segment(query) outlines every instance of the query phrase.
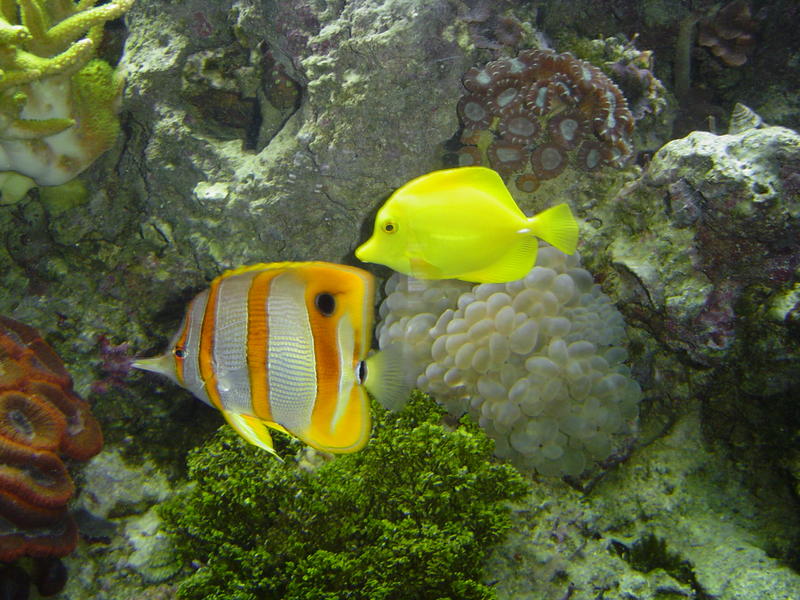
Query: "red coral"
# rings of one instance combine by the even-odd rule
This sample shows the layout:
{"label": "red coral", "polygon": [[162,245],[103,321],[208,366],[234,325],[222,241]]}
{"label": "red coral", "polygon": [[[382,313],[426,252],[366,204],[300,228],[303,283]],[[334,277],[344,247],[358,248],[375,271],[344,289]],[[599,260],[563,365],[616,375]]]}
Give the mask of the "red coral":
{"label": "red coral", "polygon": [[59,357],[34,329],[11,319],[0,316],[0,516],[6,524],[0,536],[0,562],[11,562],[22,556],[42,557],[61,557],[71,552],[77,543],[77,528],[66,506],[75,489],[60,455],[77,460],[86,460],[98,452],[102,445],[102,434],[86,403],[72,390],[72,381]]}
{"label": "red coral", "polygon": [[[529,191],[533,187],[533,181],[555,177],[571,162],[578,168],[590,170],[606,165],[621,166],[632,154],[630,139],[633,130],[634,118],[620,89],[596,67],[567,53],[558,54],[548,50],[524,50],[516,58],[502,58],[468,70],[462,79],[467,92],[459,103],[458,110],[466,135],[489,129],[495,140],[488,146],[486,161],[508,181],[521,181]],[[473,149],[466,158],[475,165]],[[536,178],[514,177],[532,172]],[[474,146],[474,142],[467,142],[462,135],[462,142]]]}

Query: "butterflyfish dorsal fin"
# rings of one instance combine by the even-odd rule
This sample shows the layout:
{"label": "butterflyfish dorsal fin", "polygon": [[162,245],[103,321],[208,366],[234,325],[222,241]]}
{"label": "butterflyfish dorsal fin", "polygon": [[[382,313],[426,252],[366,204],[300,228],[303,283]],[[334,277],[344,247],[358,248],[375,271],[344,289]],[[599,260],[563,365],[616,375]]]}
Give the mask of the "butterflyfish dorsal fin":
{"label": "butterflyfish dorsal fin", "polygon": [[265,450],[283,463],[283,459],[275,452],[271,436],[268,430],[266,422],[254,417],[237,413],[232,411],[222,410],[221,412],[230,426],[243,438],[250,443]]}
{"label": "butterflyfish dorsal fin", "polygon": [[396,193],[405,192],[416,195],[435,195],[465,191],[478,191],[490,197],[502,205],[524,216],[522,212],[514,200],[499,174],[495,171],[486,167],[476,166],[439,170],[416,178],[399,189]]}
{"label": "butterflyfish dorsal fin", "polygon": [[578,224],[573,215],[568,204],[562,203],[545,210],[528,219],[528,225],[532,233],[563,252],[567,254],[574,254],[577,247],[579,228]]}

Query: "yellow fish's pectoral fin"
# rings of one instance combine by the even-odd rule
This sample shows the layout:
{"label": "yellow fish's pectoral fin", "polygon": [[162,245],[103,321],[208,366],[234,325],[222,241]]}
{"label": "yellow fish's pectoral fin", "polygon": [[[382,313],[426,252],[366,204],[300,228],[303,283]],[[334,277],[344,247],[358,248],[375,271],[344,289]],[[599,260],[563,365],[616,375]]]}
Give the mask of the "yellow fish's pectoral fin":
{"label": "yellow fish's pectoral fin", "polygon": [[505,283],[523,278],[530,272],[535,263],[538,250],[538,239],[529,232],[520,232],[510,244],[506,253],[492,264],[477,270],[461,274],[455,277],[461,280],[480,283]]}
{"label": "yellow fish's pectoral fin", "polygon": [[[229,425],[242,437],[248,442],[265,450],[282,462],[284,461],[274,450],[272,439],[267,427],[267,423],[255,417],[244,415],[231,411],[222,410],[222,413]],[[285,431],[282,427],[278,426],[275,428]]]}
{"label": "yellow fish's pectoral fin", "polygon": [[420,257],[413,256],[409,258],[410,269],[411,271],[410,275],[419,279],[442,279],[447,278],[439,268]]}
{"label": "yellow fish's pectoral fin", "polygon": [[533,234],[565,253],[572,254],[576,251],[578,239],[579,226],[566,202],[552,207],[528,219],[528,226]]}
{"label": "yellow fish's pectoral fin", "polygon": [[331,402],[344,403],[341,407],[337,406],[335,410],[320,411],[312,416],[311,422],[308,429],[296,435],[300,440],[316,449],[335,454],[353,453],[363,448],[368,441],[371,431],[371,413],[369,399],[363,387],[355,384],[349,394],[345,397],[330,400]]}

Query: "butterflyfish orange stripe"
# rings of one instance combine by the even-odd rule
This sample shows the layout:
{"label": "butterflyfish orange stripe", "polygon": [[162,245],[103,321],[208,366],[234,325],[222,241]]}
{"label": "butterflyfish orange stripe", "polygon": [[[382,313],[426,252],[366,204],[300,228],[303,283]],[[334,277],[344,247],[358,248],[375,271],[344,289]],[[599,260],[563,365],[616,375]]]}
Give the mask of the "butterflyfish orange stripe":
{"label": "butterflyfish orange stripe", "polygon": [[267,300],[270,288],[270,282],[275,273],[267,272],[261,272],[254,279],[247,298],[248,322],[247,355],[247,366],[249,373],[253,413],[256,417],[268,421],[273,420],[269,404],[269,389],[267,385],[267,350],[269,335],[269,327],[266,314]]}
{"label": "butterflyfish orange stripe", "polygon": [[216,377],[212,362],[212,358],[214,339],[215,314],[217,305],[219,288],[222,278],[217,278],[211,283],[202,320],[200,324],[198,362],[200,376],[205,385],[205,390],[211,405],[220,410],[224,410],[224,406],[217,387]]}

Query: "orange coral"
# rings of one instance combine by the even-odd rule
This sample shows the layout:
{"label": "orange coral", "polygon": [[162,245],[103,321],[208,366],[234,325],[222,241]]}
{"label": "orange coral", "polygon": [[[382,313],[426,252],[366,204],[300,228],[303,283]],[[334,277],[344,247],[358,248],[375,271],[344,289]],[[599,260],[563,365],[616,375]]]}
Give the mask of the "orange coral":
{"label": "orange coral", "polygon": [[33,328],[0,315],[0,516],[7,524],[0,536],[0,561],[9,562],[22,556],[45,557],[64,556],[73,550],[77,541],[77,528],[66,506],[74,491],[73,483],[60,455],[77,460],[87,460],[102,448],[102,434],[86,403],[72,390],[72,381],[60,358]]}

